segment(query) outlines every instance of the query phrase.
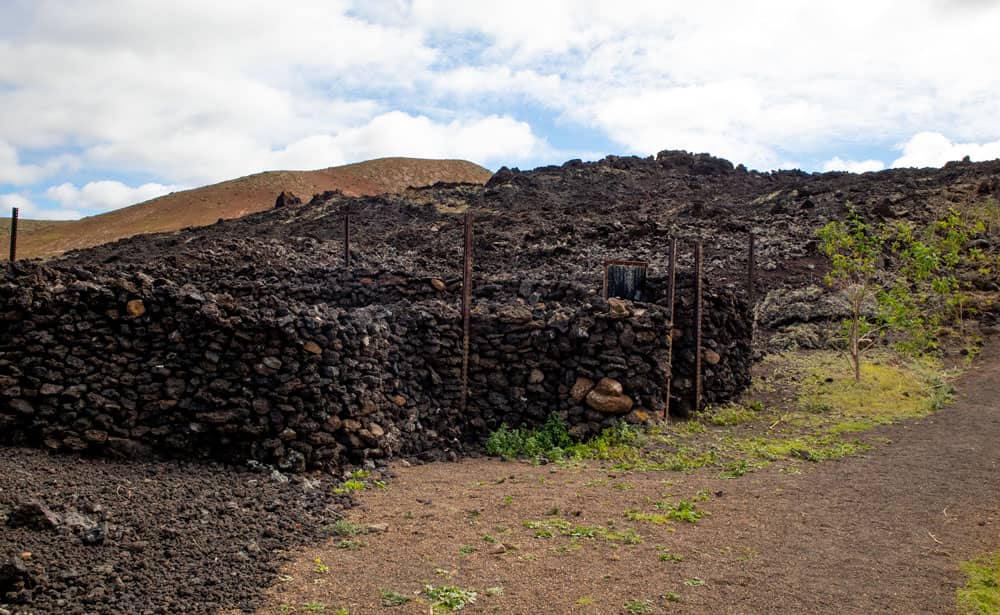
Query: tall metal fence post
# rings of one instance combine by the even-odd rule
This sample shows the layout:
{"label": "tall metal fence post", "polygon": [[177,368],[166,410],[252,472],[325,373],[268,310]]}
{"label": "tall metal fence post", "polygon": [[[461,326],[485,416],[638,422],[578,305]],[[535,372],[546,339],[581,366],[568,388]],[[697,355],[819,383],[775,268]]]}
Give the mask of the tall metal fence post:
{"label": "tall metal fence post", "polygon": [[669,257],[668,290],[669,295],[668,304],[668,324],[667,331],[668,353],[668,364],[666,378],[666,391],[663,418],[666,419],[669,415],[670,401],[672,384],[673,352],[673,336],[675,312],[676,271],[677,239],[672,239],[670,243],[669,252]]}
{"label": "tall metal fence post", "polygon": [[16,249],[19,214],[19,207],[13,207],[12,210],[10,232],[10,244],[9,259],[11,263],[16,262]]}
{"label": "tall metal fence post", "polygon": [[695,413],[701,409],[702,393],[702,318],[703,314],[702,293],[703,250],[702,241],[698,240],[695,245],[695,365],[695,384],[694,407]]}
{"label": "tall metal fence post", "polygon": [[463,336],[462,363],[462,395],[461,400],[463,412],[467,411],[468,399],[468,382],[470,338],[471,295],[473,258],[473,220],[471,211],[466,211],[464,218],[464,244],[463,267],[462,302]]}
{"label": "tall metal fence post", "polygon": [[350,268],[350,215],[349,211],[345,211],[344,224],[344,262],[345,268]]}

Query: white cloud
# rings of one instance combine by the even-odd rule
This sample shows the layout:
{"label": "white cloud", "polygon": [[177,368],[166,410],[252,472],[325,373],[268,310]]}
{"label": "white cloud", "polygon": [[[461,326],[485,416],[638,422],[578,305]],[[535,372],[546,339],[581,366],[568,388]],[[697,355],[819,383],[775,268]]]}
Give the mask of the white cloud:
{"label": "white cloud", "polygon": [[336,150],[347,154],[354,160],[393,155],[422,156],[437,158],[467,158],[485,163],[544,155],[547,145],[533,133],[530,125],[505,116],[491,116],[468,119],[458,119],[445,123],[436,122],[424,116],[415,116],[395,111],[378,116],[365,126],[346,130],[332,138],[330,142]]}
{"label": "white cloud", "polygon": [[940,167],[950,161],[962,160],[966,155],[973,161],[991,160],[1000,158],[1000,140],[984,143],[954,143],[942,134],[934,132],[923,132],[913,136],[902,147],[903,155],[893,162],[893,167]]}
{"label": "white cloud", "polygon": [[822,169],[824,172],[837,171],[845,171],[853,173],[861,173],[884,170],[885,165],[882,161],[871,159],[859,161],[857,160],[846,160],[837,156],[824,163]]}
{"label": "white cloud", "polygon": [[0,184],[23,185],[34,183],[43,178],[56,173],[65,168],[75,167],[77,163],[74,157],[66,155],[55,156],[48,159],[43,165],[31,164],[21,164],[18,150],[5,141],[0,140]]}
{"label": "white cloud", "polygon": [[121,182],[112,180],[102,180],[87,183],[81,189],[70,183],[66,183],[48,188],[45,194],[48,198],[60,203],[66,210],[105,211],[143,202],[173,192],[186,189],[182,186],[147,183],[133,188]]}
{"label": "white cloud", "polygon": [[0,194],[0,204],[2,215],[6,216],[10,215],[12,207],[17,207],[19,211],[19,217],[26,219],[59,220],[71,220],[83,217],[83,212],[72,208],[60,207],[48,207],[39,205],[29,198],[19,193]]}

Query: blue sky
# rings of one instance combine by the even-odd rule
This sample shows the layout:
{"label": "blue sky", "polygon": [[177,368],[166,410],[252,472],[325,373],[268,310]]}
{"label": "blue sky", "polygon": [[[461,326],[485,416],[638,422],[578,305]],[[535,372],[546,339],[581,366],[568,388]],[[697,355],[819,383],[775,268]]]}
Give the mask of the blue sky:
{"label": "blue sky", "polygon": [[169,192],[269,169],[314,169],[389,155],[466,158],[494,169],[504,164],[525,168],[613,154],[650,155],[667,148],[711,153],[756,169],[847,170],[861,172],[897,166],[937,166],[968,154],[974,161],[1000,157],[1000,43],[1000,1],[986,0],[688,2],[576,0],[508,0],[501,4],[472,0],[299,0],[291,4],[259,0],[176,0],[171,3],[133,0],[0,0],[0,207],[20,206],[26,218],[76,218],[124,206]]}

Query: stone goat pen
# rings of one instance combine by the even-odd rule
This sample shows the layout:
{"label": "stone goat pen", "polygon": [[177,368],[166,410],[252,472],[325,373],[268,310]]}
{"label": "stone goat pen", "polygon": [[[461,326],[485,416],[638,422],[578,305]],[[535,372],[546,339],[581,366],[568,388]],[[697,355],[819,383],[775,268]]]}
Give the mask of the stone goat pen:
{"label": "stone goat pen", "polygon": [[[694,391],[694,286],[690,267],[679,266],[672,324],[665,265],[653,260],[643,302],[602,298],[600,276],[608,252],[569,254],[545,249],[534,262],[510,262],[495,253],[505,242],[494,234],[505,222],[467,194],[483,187],[440,186],[436,200],[464,199],[477,216],[467,402],[463,408],[461,286],[461,216],[424,202],[429,191],[410,197],[357,199],[328,195],[217,225],[125,240],[44,263],[23,261],[9,268],[0,284],[0,437],[6,443],[129,457],[153,454],[243,462],[252,459],[295,471],[401,456],[440,460],[477,447],[500,425],[537,425],[555,412],[582,438],[621,420],[640,421],[665,411],[667,376],[672,376],[671,413],[690,412]],[[751,320],[744,297],[707,279],[703,296],[703,403],[720,403],[732,397],[749,383]],[[343,216],[349,210],[357,229],[350,267],[343,266]]]}

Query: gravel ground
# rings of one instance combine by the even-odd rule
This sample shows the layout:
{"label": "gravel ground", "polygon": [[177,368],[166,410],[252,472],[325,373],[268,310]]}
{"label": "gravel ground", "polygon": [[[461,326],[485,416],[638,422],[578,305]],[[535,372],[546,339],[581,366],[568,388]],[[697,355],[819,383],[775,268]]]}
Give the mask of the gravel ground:
{"label": "gravel ground", "polygon": [[350,501],[331,494],[332,476],[285,476],[266,468],[238,469],[216,465],[175,462],[131,463],[57,456],[30,449],[0,447],[0,614],[197,613],[252,610],[258,606],[261,590],[272,583],[287,551],[322,537],[324,526],[339,518]]}

